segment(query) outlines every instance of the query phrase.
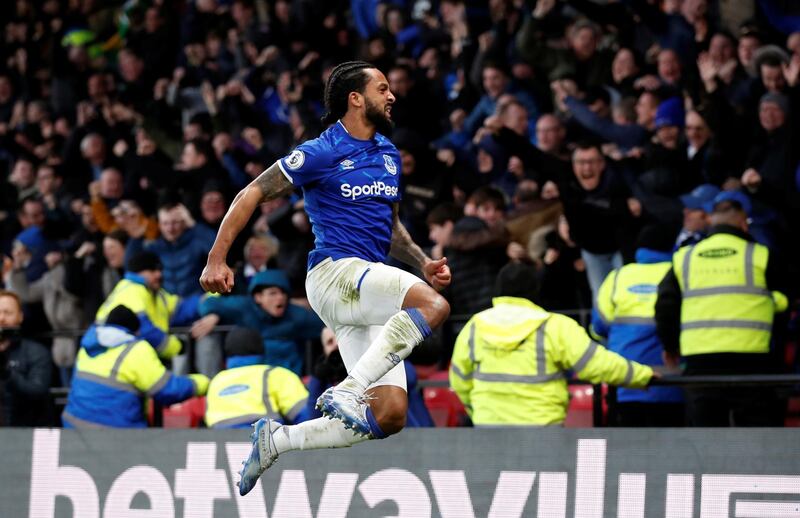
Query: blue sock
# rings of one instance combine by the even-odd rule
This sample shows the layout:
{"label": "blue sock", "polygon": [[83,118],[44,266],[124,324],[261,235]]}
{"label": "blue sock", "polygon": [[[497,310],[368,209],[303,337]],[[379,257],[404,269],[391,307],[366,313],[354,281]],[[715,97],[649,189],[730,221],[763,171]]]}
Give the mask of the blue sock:
{"label": "blue sock", "polygon": [[380,427],[370,407],[368,407],[366,411],[366,415],[369,425],[372,436],[376,439],[382,439],[387,437],[387,435]]}
{"label": "blue sock", "polygon": [[432,335],[432,331],[429,325],[420,311],[416,308],[408,308],[403,311],[406,311],[422,335],[424,339]]}

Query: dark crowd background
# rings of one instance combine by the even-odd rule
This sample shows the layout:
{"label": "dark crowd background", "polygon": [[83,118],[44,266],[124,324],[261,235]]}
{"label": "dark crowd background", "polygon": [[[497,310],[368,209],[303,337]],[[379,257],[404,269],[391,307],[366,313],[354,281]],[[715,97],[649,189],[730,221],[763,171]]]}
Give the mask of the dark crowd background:
{"label": "dark crowd background", "polygon": [[[402,218],[414,238],[435,257],[447,255],[454,276],[446,294],[454,315],[442,335],[416,355],[416,362],[447,364],[455,335],[469,316],[490,306],[497,271],[511,260],[535,263],[539,272],[539,302],[544,308],[585,314],[608,267],[633,261],[638,231],[654,225],[673,236],[676,246],[702,237],[708,226],[706,204],[720,191],[737,191],[748,199],[751,234],[789,265],[786,283],[794,310],[798,284],[798,81],[800,77],[800,4],[786,0],[516,0],[464,1],[297,0],[175,1],[20,0],[7,2],[0,16],[0,246],[5,286],[22,294],[26,312],[22,330],[51,347],[56,368],[72,365],[76,338],[65,331],[84,329],[124,271],[125,259],[147,242],[164,263],[164,288],[185,298],[201,293],[197,280],[220,222],[236,192],[300,142],[320,134],[323,86],[334,65],[353,58],[372,62],[386,74],[395,96],[393,140],[402,153]],[[245,295],[248,279],[268,266],[288,273],[293,301],[303,300],[306,257],[314,242],[300,194],[263,204],[233,248],[228,262],[236,268],[237,292]],[[793,312],[776,326],[779,348],[795,340]],[[786,369],[797,370],[791,347],[785,349]]]}

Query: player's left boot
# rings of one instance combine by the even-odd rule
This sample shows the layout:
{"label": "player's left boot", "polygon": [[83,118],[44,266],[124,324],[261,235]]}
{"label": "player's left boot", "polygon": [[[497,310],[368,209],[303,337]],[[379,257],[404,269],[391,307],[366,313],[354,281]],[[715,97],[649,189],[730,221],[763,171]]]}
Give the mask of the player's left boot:
{"label": "player's left boot", "polygon": [[250,436],[252,447],[250,454],[246,460],[242,462],[243,467],[240,473],[240,480],[237,484],[241,496],[246,495],[255,485],[261,474],[273,464],[278,457],[278,453],[274,443],[273,434],[283,425],[265,416],[253,424],[254,431]]}
{"label": "player's left boot", "polygon": [[341,420],[347,429],[351,429],[355,433],[369,438],[371,432],[366,413],[367,407],[366,396],[339,384],[337,386],[328,388],[318,399],[316,403],[316,408],[329,418]]}

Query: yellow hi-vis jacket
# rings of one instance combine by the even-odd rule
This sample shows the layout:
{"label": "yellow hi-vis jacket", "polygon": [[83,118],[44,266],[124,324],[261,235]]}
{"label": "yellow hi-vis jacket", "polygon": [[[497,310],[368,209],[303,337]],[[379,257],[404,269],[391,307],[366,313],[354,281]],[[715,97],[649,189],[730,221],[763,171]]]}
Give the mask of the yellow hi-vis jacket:
{"label": "yellow hi-vis jacket", "polygon": [[[655,316],[655,307],[658,286],[671,267],[669,260],[649,263],[630,263],[609,273],[598,292],[596,306],[592,319],[591,335],[596,338],[600,338],[608,349],[628,359],[650,366],[660,366],[664,363],[662,359],[663,346],[656,333]],[[683,401],[682,390],[678,387],[657,386],[644,390],[621,388],[617,391],[617,401],[621,403],[634,402],[661,403],[678,402]],[[647,252],[640,249],[637,253],[637,258],[644,259],[648,254],[655,259],[651,252]],[[665,259],[670,254],[664,254]]]}
{"label": "yellow hi-vis jacket", "polygon": [[292,422],[304,408],[308,397],[308,393],[300,378],[288,369],[261,364],[230,368],[219,373],[212,379],[207,393],[205,421],[208,427],[221,428],[230,428],[246,426],[265,416],[283,422]]}
{"label": "yellow hi-vis jacket", "polygon": [[769,252],[766,247],[729,233],[717,233],[694,245],[680,249],[673,255],[673,269],[681,291],[681,317],[680,350],[682,356],[716,353],[768,353],[774,314],[786,309],[788,304],[786,296],[779,292],[771,292],[767,289],[766,274]]}
{"label": "yellow hi-vis jacket", "polygon": [[205,394],[209,383],[209,379],[200,373],[187,376],[176,376],[166,369],[150,344],[118,327],[101,325],[91,328],[87,333],[76,359],[75,372],[66,407],[62,415],[64,427],[80,428],[117,427],[127,428],[148,426],[143,411],[144,400],[147,395],[161,404],[168,405],[182,401],[194,396]]}
{"label": "yellow hi-vis jacket", "polygon": [[512,297],[493,298],[493,307],[473,316],[457,338],[450,368],[450,384],[464,404],[475,425],[555,425],[564,422],[569,398],[565,371],[572,370],[579,378],[595,383],[603,382],[634,387],[646,387],[652,376],[652,369],[621,357],[593,341],[577,322],[563,315],[549,313],[527,299]]}
{"label": "yellow hi-vis jacket", "polygon": [[97,311],[94,325],[103,324],[110,311],[119,305],[125,306],[136,314],[140,322],[139,336],[151,344],[162,358],[170,359],[180,353],[182,346],[180,341],[176,336],[168,334],[171,318],[178,309],[180,297],[160,288],[155,294],[135,275],[129,273],[117,283],[110,294]]}

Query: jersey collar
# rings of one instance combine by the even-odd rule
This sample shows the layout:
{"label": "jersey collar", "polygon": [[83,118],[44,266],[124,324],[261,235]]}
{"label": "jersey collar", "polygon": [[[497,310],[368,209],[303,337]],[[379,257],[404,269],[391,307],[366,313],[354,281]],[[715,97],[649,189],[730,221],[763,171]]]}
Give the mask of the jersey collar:
{"label": "jersey collar", "polygon": [[337,123],[341,128],[346,136],[348,138],[356,142],[363,143],[370,143],[375,141],[378,135],[377,131],[371,139],[360,139],[353,136],[345,126],[340,118]]}

